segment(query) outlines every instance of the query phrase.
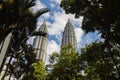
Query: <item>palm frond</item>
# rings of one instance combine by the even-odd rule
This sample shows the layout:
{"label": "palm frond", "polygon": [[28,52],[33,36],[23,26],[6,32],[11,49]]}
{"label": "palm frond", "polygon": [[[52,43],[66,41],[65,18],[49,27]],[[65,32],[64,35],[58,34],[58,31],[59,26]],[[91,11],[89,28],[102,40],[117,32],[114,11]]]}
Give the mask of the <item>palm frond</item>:
{"label": "palm frond", "polygon": [[35,17],[38,17],[47,12],[49,12],[49,9],[47,8],[44,8],[40,9],[40,10],[36,12]]}

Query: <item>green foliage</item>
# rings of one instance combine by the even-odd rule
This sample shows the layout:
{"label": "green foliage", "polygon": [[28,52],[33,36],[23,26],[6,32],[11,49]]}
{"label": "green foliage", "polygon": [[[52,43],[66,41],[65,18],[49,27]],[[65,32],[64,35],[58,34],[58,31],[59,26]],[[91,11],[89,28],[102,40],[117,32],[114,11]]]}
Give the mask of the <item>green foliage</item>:
{"label": "green foliage", "polygon": [[[53,61],[51,65],[52,65],[52,67],[48,73],[47,80],[57,80],[55,79],[62,80],[119,80],[120,57],[119,52],[117,49],[113,49],[110,51],[104,48],[104,43],[102,42],[95,42],[93,43],[88,45],[84,48],[81,49],[81,54],[77,54],[79,53],[77,52],[69,47],[63,49],[62,47],[61,53],[55,53],[50,57]],[[70,50],[68,49],[70,48]]]}
{"label": "green foliage", "polygon": [[43,80],[45,77],[45,72],[44,63],[40,60],[40,61],[35,62],[37,63],[33,63],[33,65],[32,65],[34,69],[33,75],[38,79],[36,80]]}
{"label": "green foliage", "polygon": [[36,62],[32,64],[31,69],[32,70],[30,70],[26,73],[24,75],[23,80],[44,80],[46,76],[45,69],[43,61],[39,60],[36,61]]}
{"label": "green foliage", "polygon": [[[96,43],[93,43],[89,45],[82,49],[84,51],[82,51],[83,53],[81,54],[81,58],[84,64],[84,68],[83,68],[85,72],[85,75],[87,79],[91,80],[95,79],[96,80],[119,80],[119,76],[118,76],[119,74],[115,66],[118,66],[119,66],[120,62],[119,62],[116,61],[120,60],[120,56],[117,51],[118,50],[113,50],[112,53],[111,53],[108,51],[104,50],[104,43],[100,42]],[[117,65],[113,62],[115,61],[116,62],[117,62]],[[112,56],[111,58],[110,53]],[[114,61],[113,60],[114,57]]]}
{"label": "green foliage", "polygon": [[51,64],[52,65],[56,63],[56,61],[57,63],[60,55],[56,52],[55,52],[53,53],[51,54],[53,55],[50,55],[49,61]]}
{"label": "green foliage", "polygon": [[[52,68],[50,72],[51,73],[48,73],[47,79],[50,80],[57,80],[55,79],[62,80],[76,80],[78,78],[78,74],[80,66],[79,67],[78,61],[79,63],[78,57],[78,53],[73,49],[69,47],[67,48],[65,48],[61,50],[61,53],[53,53],[55,54],[51,55],[50,60],[52,59],[53,61],[55,58],[55,63],[53,64],[52,62]],[[69,48],[69,52],[68,50]]]}

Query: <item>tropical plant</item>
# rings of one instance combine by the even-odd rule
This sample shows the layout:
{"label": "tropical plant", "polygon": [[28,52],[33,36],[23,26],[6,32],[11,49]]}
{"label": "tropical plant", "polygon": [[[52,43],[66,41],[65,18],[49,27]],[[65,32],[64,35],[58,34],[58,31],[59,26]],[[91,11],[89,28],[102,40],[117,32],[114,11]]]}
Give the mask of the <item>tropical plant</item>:
{"label": "tropical plant", "polygon": [[[61,50],[61,53],[53,53],[50,57],[50,63],[52,63],[52,67],[48,74],[47,79],[50,80],[57,80],[55,79],[62,80],[77,80],[78,79],[78,75],[80,72],[80,65],[78,64],[79,62],[78,58],[78,54],[75,50],[70,47],[66,48],[65,48]],[[54,65],[53,63],[54,61]]]}
{"label": "tropical plant", "polygon": [[23,80],[44,80],[46,77],[45,68],[44,64],[42,60],[38,60],[33,63],[30,71],[24,74]]}
{"label": "tropical plant", "polygon": [[[26,53],[27,51],[27,46],[28,46],[26,42],[29,36],[33,35],[33,33],[36,27],[37,19],[40,16],[45,13],[49,11],[47,8],[40,9],[40,10],[35,13],[34,13],[29,9],[32,8],[34,5],[35,7],[35,1],[37,0],[1,0],[0,3],[0,34],[1,32],[0,37],[0,44],[3,40],[3,43],[5,38],[11,31],[13,36],[11,43],[10,42],[10,47],[8,51],[8,53],[6,57],[9,56],[10,56],[10,57],[7,68],[6,67],[6,71],[5,73],[7,72],[9,68],[12,68],[8,65],[10,65],[16,64],[17,62],[16,68],[20,67],[20,64],[23,64],[27,60],[26,56],[30,55],[32,54]],[[11,64],[11,62],[13,58],[16,60],[13,64]],[[10,73],[14,74],[15,70],[13,68],[13,70],[11,69],[12,73],[11,71]],[[23,60],[24,58],[22,57],[25,57],[26,58],[25,61]],[[44,36],[43,34],[45,34],[41,32],[41,35]],[[20,71],[19,73],[21,74]],[[16,72],[15,74],[17,75]],[[21,69],[22,71],[22,68]],[[3,78],[4,80],[4,77]]]}
{"label": "tropical plant", "polygon": [[18,1],[14,0],[2,0],[0,3],[1,6],[0,11],[0,27],[1,25],[0,29],[1,27],[0,31],[1,35],[0,33],[1,38],[0,36],[0,43],[6,36],[7,35],[11,32],[17,32],[16,33],[16,34],[14,33],[14,36],[15,34],[18,39],[18,36],[20,40],[21,39],[25,38],[29,34],[36,28],[37,18],[43,14],[49,11],[48,10],[47,8],[44,8],[33,14],[33,12],[29,9],[35,5],[35,1],[37,0],[16,0]]}
{"label": "tropical plant", "polygon": [[[104,43],[102,42],[95,42],[93,43],[88,45],[84,48],[82,49],[81,58],[82,62],[84,65],[83,69],[84,71],[85,77],[86,75],[86,80],[119,80],[119,76],[120,77],[118,72],[117,67],[120,67],[119,65],[120,63],[120,54],[119,56],[118,51],[113,49],[111,54],[108,50],[105,50],[103,46],[104,46]],[[114,62],[113,59],[109,56],[111,55],[112,55],[114,59]],[[116,64],[113,63],[116,62]]]}

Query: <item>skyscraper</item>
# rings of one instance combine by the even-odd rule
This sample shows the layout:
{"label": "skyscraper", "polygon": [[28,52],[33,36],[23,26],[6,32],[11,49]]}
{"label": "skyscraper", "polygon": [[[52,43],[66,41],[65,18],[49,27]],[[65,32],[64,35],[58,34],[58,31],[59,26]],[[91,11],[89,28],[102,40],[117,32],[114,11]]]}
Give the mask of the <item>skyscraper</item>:
{"label": "skyscraper", "polygon": [[72,47],[76,49],[77,45],[77,41],[75,35],[74,29],[72,24],[71,23],[69,19],[64,29],[62,41],[62,46],[66,46],[71,45]]}
{"label": "skyscraper", "polygon": [[45,63],[46,58],[47,54],[47,50],[48,40],[48,33],[46,23],[44,22],[39,29],[40,32],[43,32],[47,34],[46,36],[37,35],[34,41],[33,46],[34,52],[36,55],[36,59],[40,59],[41,60]]}

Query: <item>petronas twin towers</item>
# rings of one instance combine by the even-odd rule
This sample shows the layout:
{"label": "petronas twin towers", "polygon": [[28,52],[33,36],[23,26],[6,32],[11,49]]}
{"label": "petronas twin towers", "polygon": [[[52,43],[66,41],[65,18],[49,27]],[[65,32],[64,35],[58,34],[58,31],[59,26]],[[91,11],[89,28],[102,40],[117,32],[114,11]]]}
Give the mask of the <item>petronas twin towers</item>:
{"label": "petronas twin towers", "polygon": [[45,22],[44,22],[39,29],[40,32],[43,32],[47,34],[46,36],[42,36],[40,35],[36,36],[36,37],[33,44],[34,53],[36,54],[36,59],[44,60],[42,61],[45,62],[47,54],[47,50],[48,40],[48,32],[47,27]]}
{"label": "petronas twin towers", "polygon": [[[34,53],[36,54],[36,59],[39,59],[42,60],[45,64],[45,60],[47,55],[47,51],[48,39],[48,35],[46,36],[41,36],[40,35],[36,36],[36,37],[33,44]],[[71,23],[69,19],[64,29],[62,41],[62,45],[60,46],[66,46],[70,44],[73,48],[76,48],[77,46],[77,41],[75,35],[74,29],[72,24]],[[45,33],[48,34],[48,32],[47,27],[45,21],[41,26],[39,30],[40,31]]]}
{"label": "petronas twin towers", "polygon": [[74,29],[72,24],[71,23],[69,19],[64,29],[62,40],[62,46],[66,46],[70,45],[74,48],[78,47],[77,46],[77,41],[75,35]]}

